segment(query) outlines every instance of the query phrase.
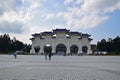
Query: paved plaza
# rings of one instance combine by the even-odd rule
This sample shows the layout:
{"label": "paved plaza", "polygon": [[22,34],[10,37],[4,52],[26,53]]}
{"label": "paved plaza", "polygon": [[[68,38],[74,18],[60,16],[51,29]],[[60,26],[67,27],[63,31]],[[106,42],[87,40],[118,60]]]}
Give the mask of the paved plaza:
{"label": "paved plaza", "polygon": [[51,61],[47,60],[44,60],[44,56],[36,55],[27,55],[29,56],[18,55],[17,59],[13,59],[15,58],[11,55],[0,55],[0,80],[120,80],[120,56],[52,56],[52,60]]}

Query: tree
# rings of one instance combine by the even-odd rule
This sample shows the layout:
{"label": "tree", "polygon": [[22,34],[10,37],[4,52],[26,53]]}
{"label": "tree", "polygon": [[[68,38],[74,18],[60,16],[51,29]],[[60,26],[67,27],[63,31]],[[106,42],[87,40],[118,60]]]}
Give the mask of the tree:
{"label": "tree", "polygon": [[120,54],[120,37],[118,35],[117,37],[113,39],[113,45],[114,47],[113,46],[113,51],[118,54]]}
{"label": "tree", "polygon": [[6,53],[13,52],[18,50],[19,52],[19,50],[22,51],[24,49],[26,49],[27,52],[29,52],[31,47],[30,45],[25,44],[22,42],[18,40],[14,37],[13,39],[10,38],[8,34],[3,34],[5,35],[0,35],[0,53]]}
{"label": "tree", "polygon": [[101,41],[97,43],[97,47],[98,51],[106,51],[107,47],[107,43],[105,39],[102,39]]}
{"label": "tree", "polygon": [[113,39],[111,38],[108,38],[107,42],[105,39],[103,39],[97,43],[97,49],[100,51],[106,51],[110,54],[114,54],[112,55],[116,54],[114,55],[120,55],[120,37],[118,36]]}
{"label": "tree", "polygon": [[111,38],[109,38],[107,42],[106,51],[109,52],[113,52],[113,46],[114,48],[113,42]]}
{"label": "tree", "polygon": [[23,50],[25,52],[29,53],[31,48],[31,46],[32,45],[28,44],[29,45],[25,44]]}
{"label": "tree", "polygon": [[17,40],[12,44],[14,45],[14,49],[17,50],[22,50],[24,48],[24,44],[21,42]]}
{"label": "tree", "polygon": [[8,34],[3,34],[5,35],[1,35],[0,38],[0,51],[4,52],[5,51],[6,52],[7,50],[7,53],[10,47],[10,38]]}

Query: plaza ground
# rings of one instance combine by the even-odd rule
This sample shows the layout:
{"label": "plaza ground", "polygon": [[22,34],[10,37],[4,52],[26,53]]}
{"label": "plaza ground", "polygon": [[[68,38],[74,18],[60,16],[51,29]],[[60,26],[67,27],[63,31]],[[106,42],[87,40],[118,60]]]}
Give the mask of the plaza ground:
{"label": "plaza ground", "polygon": [[44,60],[44,56],[36,55],[18,55],[17,59],[13,59],[15,58],[11,55],[0,55],[0,80],[120,80],[120,56],[52,56],[52,60],[51,61],[47,60]]}

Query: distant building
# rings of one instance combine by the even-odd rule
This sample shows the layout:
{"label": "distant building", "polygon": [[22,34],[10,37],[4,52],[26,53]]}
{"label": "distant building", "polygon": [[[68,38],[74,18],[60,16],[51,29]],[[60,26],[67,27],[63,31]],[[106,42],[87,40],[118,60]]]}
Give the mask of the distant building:
{"label": "distant building", "polygon": [[[79,32],[73,32],[69,30],[65,29],[57,29],[53,30],[49,32],[44,32],[32,34],[33,38],[29,39],[32,41],[32,46],[31,53],[34,54],[43,54],[47,51],[49,51],[45,49],[47,49],[47,46],[50,52],[51,50],[51,53],[55,54],[64,55],[76,55],[84,53],[85,54],[89,54],[91,51],[91,45],[90,43],[92,39],[89,37],[92,36],[88,34],[84,34]],[[39,48],[39,51],[38,49],[36,53],[36,48]]]}
{"label": "distant building", "polygon": [[91,44],[91,52],[92,50],[91,54],[94,54],[97,50],[97,45],[95,44]]}

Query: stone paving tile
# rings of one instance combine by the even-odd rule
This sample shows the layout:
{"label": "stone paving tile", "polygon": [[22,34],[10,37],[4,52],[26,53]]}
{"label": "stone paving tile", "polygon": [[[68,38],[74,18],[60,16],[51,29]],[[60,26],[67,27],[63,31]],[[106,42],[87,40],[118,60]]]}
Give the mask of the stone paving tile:
{"label": "stone paving tile", "polygon": [[18,56],[20,57],[16,60],[12,58],[9,56],[1,56],[0,54],[0,80],[120,80],[120,57],[104,57],[98,56],[79,56],[81,57],[75,56],[60,56],[62,57],[56,56],[52,57],[52,61],[44,60],[44,56]]}

